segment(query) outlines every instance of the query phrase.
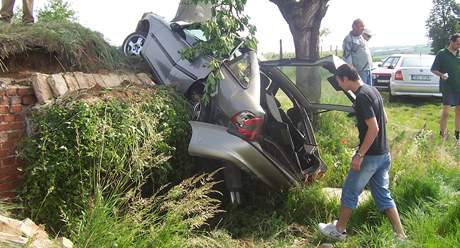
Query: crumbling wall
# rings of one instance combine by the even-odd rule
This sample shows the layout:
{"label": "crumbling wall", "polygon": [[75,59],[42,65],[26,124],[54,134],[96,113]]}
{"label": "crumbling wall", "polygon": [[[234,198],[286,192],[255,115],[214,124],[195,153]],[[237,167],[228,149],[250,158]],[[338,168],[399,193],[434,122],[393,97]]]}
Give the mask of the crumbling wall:
{"label": "crumbling wall", "polygon": [[149,85],[155,85],[147,74],[131,74],[127,73],[119,74],[115,73],[105,74],[89,74],[80,72],[62,73],[49,75],[40,73],[33,73],[26,75],[22,75],[20,79],[4,78],[0,78],[0,198],[11,198],[15,197],[15,192],[21,182],[22,178],[21,168],[24,164],[18,157],[17,148],[20,141],[27,133],[26,111],[36,105],[47,104],[69,92],[81,89],[96,87],[111,88],[126,84]]}
{"label": "crumbling wall", "polygon": [[[14,191],[21,181],[21,170],[22,162],[17,157],[17,146],[19,141],[26,133],[26,125],[24,111],[36,103],[36,99],[34,95],[33,88],[30,86],[4,85],[0,89],[0,198],[10,197],[14,197]],[[5,80],[0,80],[1,81],[5,82]]]}

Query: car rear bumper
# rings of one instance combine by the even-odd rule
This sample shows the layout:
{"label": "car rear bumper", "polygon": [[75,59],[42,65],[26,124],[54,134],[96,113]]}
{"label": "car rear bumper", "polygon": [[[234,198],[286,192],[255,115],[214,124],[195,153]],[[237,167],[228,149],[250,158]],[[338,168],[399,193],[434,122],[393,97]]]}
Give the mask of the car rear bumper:
{"label": "car rear bumper", "polygon": [[226,161],[235,165],[246,171],[251,172],[268,185],[275,189],[288,188],[298,183],[293,176],[283,168],[277,165],[267,156],[263,152],[261,147],[255,142],[247,142],[236,136],[229,133],[225,127],[207,123],[191,121],[190,124],[192,127],[192,136],[188,150],[190,155],[194,156]]}
{"label": "car rear bumper", "polygon": [[441,94],[439,90],[439,84],[427,83],[422,83],[402,82],[392,82],[390,83],[391,93],[393,95],[404,95],[425,96],[441,96]]}

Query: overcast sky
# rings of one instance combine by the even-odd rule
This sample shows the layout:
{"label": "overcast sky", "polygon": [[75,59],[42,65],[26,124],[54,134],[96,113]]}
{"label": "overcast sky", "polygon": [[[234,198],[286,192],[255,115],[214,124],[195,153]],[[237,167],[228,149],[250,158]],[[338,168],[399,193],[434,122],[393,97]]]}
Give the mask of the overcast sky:
{"label": "overcast sky", "polygon": [[[370,47],[393,45],[406,45],[427,44],[427,40],[425,22],[432,6],[432,0],[330,0],[328,10],[322,24],[322,28],[328,28],[331,32],[322,42],[323,49],[327,50],[331,46],[340,46],[345,35],[350,31],[352,21],[357,18],[363,19],[367,28],[371,29],[375,35],[370,42]],[[77,13],[80,23],[94,30],[101,32],[113,45],[121,45],[125,37],[134,30],[138,21],[144,12],[155,12],[169,20],[174,17],[179,0],[130,0],[126,1],[104,0],[69,0],[73,8]],[[288,27],[276,6],[267,0],[248,0],[246,11],[258,29],[257,36],[260,42],[259,49],[263,52],[278,51],[279,39],[283,39],[287,51],[293,51],[292,38]],[[44,0],[35,0],[36,10],[42,6],[48,1]],[[18,4],[22,2],[17,0]]]}

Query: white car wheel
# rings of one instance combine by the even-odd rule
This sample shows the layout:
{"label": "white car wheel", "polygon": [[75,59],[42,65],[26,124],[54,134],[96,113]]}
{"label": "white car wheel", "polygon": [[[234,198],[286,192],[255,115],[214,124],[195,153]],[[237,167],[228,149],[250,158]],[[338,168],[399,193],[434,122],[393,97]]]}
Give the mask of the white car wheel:
{"label": "white car wheel", "polygon": [[132,56],[136,57],[140,56],[146,39],[145,36],[139,33],[131,33],[125,40],[122,47],[123,49],[123,53],[127,56]]}

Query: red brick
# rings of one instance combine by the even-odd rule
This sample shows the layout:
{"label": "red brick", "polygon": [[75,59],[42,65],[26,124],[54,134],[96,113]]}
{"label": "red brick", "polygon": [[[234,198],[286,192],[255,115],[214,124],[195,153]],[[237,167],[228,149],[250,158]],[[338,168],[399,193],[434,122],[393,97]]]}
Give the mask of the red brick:
{"label": "red brick", "polygon": [[[15,155],[15,149],[3,149],[1,150],[0,151],[0,158],[6,157],[8,156]],[[15,148],[14,146],[13,148]]]}
{"label": "red brick", "polygon": [[0,141],[1,143],[8,142],[8,140],[7,133],[3,132],[0,132]]}
{"label": "red brick", "polygon": [[2,193],[6,191],[13,191],[18,188],[18,186],[23,182],[20,178],[16,179],[11,178],[10,180],[2,182],[1,180],[0,183],[0,193]]}
{"label": "red brick", "polygon": [[8,140],[16,141],[23,137],[24,137],[25,133],[25,130],[18,130],[16,131],[15,131],[7,133]]}
{"label": "red brick", "polygon": [[24,119],[21,115],[15,114],[7,114],[5,115],[0,115],[0,120],[3,122],[12,122],[23,121]]}
{"label": "red brick", "polygon": [[8,88],[6,92],[7,95],[10,96],[16,96],[17,94],[17,88]]}
{"label": "red brick", "polygon": [[18,113],[22,112],[23,107],[21,106],[23,105],[12,105],[10,108],[10,112],[13,113]]}
{"label": "red brick", "polygon": [[12,105],[20,105],[22,103],[21,98],[22,97],[16,96],[11,96],[9,100],[11,106]]}
{"label": "red brick", "polygon": [[27,105],[31,105],[35,103],[37,101],[35,97],[31,95],[29,96],[23,96],[22,99],[22,104]]}
{"label": "red brick", "polygon": [[7,105],[0,105],[0,114],[8,114],[9,112],[9,106]]}
{"label": "red brick", "polygon": [[0,105],[9,105],[9,100],[8,96],[0,96]]}
{"label": "red brick", "polygon": [[33,95],[33,88],[18,88],[17,90],[17,94],[20,96],[29,96]]}
{"label": "red brick", "polygon": [[[5,176],[15,176],[22,173],[22,171],[18,169],[19,168],[15,165],[13,164],[10,166],[6,166],[1,168],[0,171],[0,177]],[[15,157],[14,159],[16,160]]]}
{"label": "red brick", "polygon": [[[9,157],[0,159],[1,163],[1,168],[4,168],[13,167],[17,165],[17,160],[15,156],[11,156]],[[3,169],[0,170],[1,172]]]}
{"label": "red brick", "polygon": [[7,138],[6,141],[0,143],[0,149],[4,150],[9,149],[16,149],[17,143],[18,143],[17,140],[13,141],[9,141]]}
{"label": "red brick", "polygon": [[24,122],[11,122],[13,123],[8,123],[0,124],[0,132],[3,131],[7,131],[20,130],[24,128],[25,126]]}
{"label": "red brick", "polygon": [[0,192],[0,198],[2,198],[4,200],[15,200],[16,196],[17,195],[13,192]]}

